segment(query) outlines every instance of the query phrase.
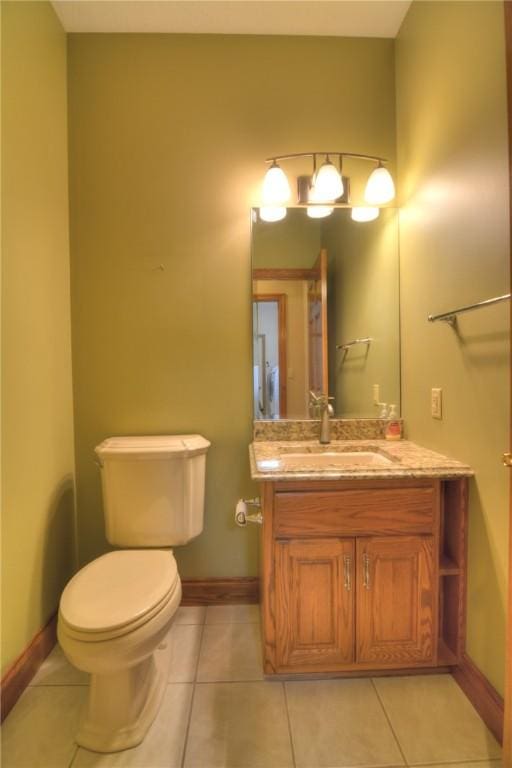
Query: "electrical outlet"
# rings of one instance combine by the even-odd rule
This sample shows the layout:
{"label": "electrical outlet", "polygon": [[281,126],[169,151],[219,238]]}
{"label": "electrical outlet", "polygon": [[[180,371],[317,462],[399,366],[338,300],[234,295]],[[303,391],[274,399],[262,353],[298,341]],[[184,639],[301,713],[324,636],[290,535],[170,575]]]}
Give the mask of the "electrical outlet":
{"label": "electrical outlet", "polygon": [[431,413],[432,417],[438,419],[442,419],[442,388],[431,388]]}
{"label": "electrical outlet", "polygon": [[380,385],[378,384],[374,384],[373,387],[373,403],[377,406],[380,402]]}

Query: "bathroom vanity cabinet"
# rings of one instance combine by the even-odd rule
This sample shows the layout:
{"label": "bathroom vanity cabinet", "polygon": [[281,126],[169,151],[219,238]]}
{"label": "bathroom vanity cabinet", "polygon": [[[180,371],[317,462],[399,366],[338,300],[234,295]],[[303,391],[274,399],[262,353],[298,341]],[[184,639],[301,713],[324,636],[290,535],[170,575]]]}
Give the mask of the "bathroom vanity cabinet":
{"label": "bathroom vanity cabinet", "polygon": [[261,598],[265,674],[274,675],[325,673],[354,674],[383,670],[450,667],[456,665],[464,649],[466,568],[467,477],[439,478],[361,480],[279,480],[261,483],[263,519],[261,550]]}

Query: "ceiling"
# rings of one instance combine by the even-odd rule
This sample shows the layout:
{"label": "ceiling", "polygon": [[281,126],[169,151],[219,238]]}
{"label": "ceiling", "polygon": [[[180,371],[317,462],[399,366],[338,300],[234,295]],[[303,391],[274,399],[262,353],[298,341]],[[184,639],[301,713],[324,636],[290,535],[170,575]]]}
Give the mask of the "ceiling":
{"label": "ceiling", "polygon": [[339,36],[358,37],[395,37],[412,0],[53,0],[53,6],[67,32],[181,33]]}

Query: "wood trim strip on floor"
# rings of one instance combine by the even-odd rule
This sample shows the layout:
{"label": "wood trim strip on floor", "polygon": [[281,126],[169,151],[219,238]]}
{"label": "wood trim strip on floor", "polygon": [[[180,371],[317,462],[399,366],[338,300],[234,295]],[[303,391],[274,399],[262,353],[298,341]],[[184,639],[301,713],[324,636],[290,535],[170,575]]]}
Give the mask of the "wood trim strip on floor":
{"label": "wood trim strip on floor", "polygon": [[452,670],[453,677],[497,740],[501,745],[503,742],[504,710],[504,703],[503,699],[474,663],[468,655],[464,653],[460,665]]}
{"label": "wood trim strip on floor", "polygon": [[54,614],[45,626],[38,632],[29,645],[7,671],[1,682],[1,722],[7,716],[43,662],[55,645],[56,639],[57,614]]}
{"label": "wood trim strip on floor", "polygon": [[229,604],[254,604],[259,602],[259,578],[243,577],[234,578],[214,579],[182,579],[182,586],[183,595],[181,604],[185,606],[195,606]]}

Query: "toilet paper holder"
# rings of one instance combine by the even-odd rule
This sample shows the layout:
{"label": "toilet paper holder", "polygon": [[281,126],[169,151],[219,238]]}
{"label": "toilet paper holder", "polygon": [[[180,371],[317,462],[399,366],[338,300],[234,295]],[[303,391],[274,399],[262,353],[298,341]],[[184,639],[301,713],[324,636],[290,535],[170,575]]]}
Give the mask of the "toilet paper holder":
{"label": "toilet paper holder", "polygon": [[[263,515],[261,511],[261,500],[257,497],[252,499],[239,499],[236,505],[235,514],[235,521],[238,526],[245,527],[248,523],[252,523],[261,525],[263,522]],[[249,514],[247,510],[248,506],[255,507],[260,510]]]}

